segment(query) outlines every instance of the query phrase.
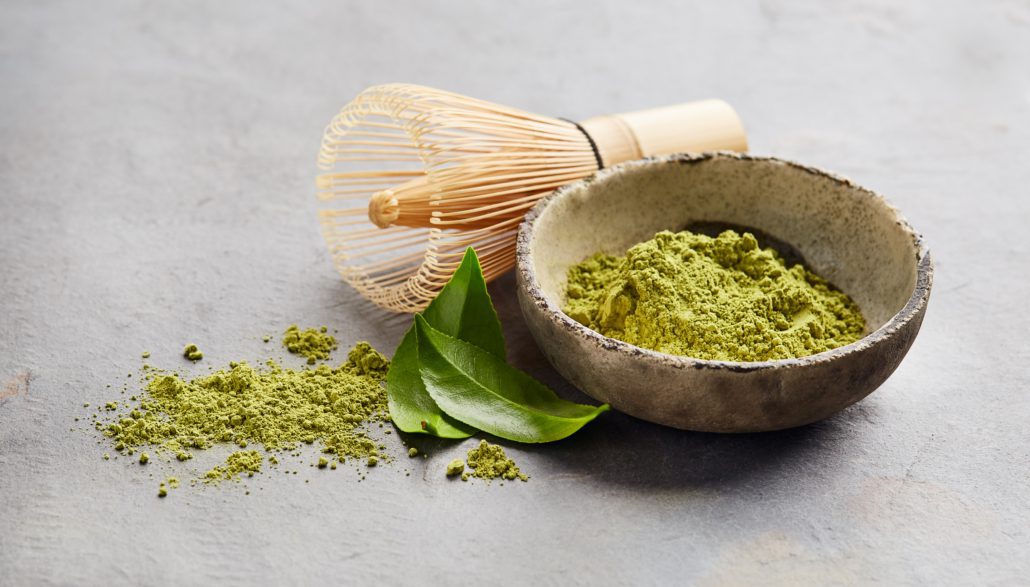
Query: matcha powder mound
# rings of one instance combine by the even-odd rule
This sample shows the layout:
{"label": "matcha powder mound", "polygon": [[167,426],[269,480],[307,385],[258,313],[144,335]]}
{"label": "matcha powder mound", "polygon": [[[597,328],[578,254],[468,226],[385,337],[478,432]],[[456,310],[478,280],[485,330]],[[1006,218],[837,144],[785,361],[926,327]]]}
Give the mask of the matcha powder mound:
{"label": "matcha powder mound", "polygon": [[282,341],[283,345],[293,354],[299,354],[307,358],[307,363],[313,365],[318,360],[325,360],[329,358],[331,352],[338,347],[337,340],[331,335],[327,334],[327,328],[324,326],[317,330],[312,328],[302,331],[294,324],[285,331]]}
{"label": "matcha powder mound", "polygon": [[774,249],[760,249],[753,234],[726,231],[714,238],[685,231],[677,233],[663,231],[650,240],[631,247],[624,258],[600,254],[569,269],[565,313],[582,324],[614,339],[666,353],[711,360],[742,361],[765,361],[811,355],[854,342],[864,334],[865,322],[855,302],[800,264],[788,268]]}
{"label": "matcha powder mound", "polygon": [[[242,363],[230,363],[228,368],[189,380],[174,374],[149,369],[144,376],[145,391],[134,408],[109,423],[98,423],[97,427],[112,440],[117,450],[130,455],[142,446],[151,446],[160,452],[185,460],[192,458],[192,451],[230,442],[244,448],[249,444],[261,445],[266,450],[287,450],[296,448],[301,443],[319,443],[324,453],[336,455],[338,462],[350,458],[368,461],[382,459],[382,446],[365,434],[367,423],[388,421],[387,397],[382,385],[389,362],[367,343],[361,342],[351,350],[347,361],[336,369],[323,365],[313,369],[291,370],[270,361],[261,369]],[[251,474],[260,470],[261,454],[254,450],[234,452],[224,465],[211,470],[205,478],[232,478],[242,473]]]}
{"label": "matcha powder mound", "polygon": [[[467,464],[471,472],[471,476],[487,480],[499,478],[510,480],[518,479],[524,482],[528,480],[528,475],[522,473],[513,460],[507,457],[502,447],[491,444],[482,439],[479,445],[467,452]],[[447,473],[450,474],[450,466]]]}
{"label": "matcha powder mound", "polygon": [[218,466],[208,471],[205,475],[205,482],[216,483],[222,480],[233,479],[240,475],[245,473],[251,477],[256,473],[260,471],[263,458],[261,454],[255,450],[239,451],[233,453],[228,456],[224,465]]}

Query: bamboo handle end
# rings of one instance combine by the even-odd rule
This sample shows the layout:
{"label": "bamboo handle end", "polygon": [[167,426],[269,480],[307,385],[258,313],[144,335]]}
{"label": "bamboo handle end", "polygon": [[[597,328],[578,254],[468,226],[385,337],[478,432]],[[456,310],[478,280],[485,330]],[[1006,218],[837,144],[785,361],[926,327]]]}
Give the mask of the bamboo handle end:
{"label": "bamboo handle end", "polygon": [[724,150],[747,151],[747,137],[740,118],[731,106],[723,101],[713,99],[627,113],[596,117],[584,121],[580,124],[594,140],[606,167],[625,161],[655,155],[662,155],[680,152],[694,152]]}

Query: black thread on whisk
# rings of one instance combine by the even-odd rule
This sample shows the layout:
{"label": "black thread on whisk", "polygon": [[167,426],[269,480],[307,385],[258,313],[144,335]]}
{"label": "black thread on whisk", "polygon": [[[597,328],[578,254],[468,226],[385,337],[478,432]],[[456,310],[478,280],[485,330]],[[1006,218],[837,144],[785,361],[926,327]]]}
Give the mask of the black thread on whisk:
{"label": "black thread on whisk", "polygon": [[604,168],[603,161],[598,148],[594,140],[588,132],[579,124],[575,121],[563,118],[559,119],[568,122],[576,127],[586,138],[593,152],[599,170]]}

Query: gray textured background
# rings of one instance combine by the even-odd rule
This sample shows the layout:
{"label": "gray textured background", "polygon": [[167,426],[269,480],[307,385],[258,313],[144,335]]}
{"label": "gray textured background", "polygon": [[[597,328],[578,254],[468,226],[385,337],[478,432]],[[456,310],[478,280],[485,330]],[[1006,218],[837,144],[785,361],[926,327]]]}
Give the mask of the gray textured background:
{"label": "gray textured background", "polygon": [[[629,583],[1018,583],[1029,577],[1030,315],[1030,247],[1026,234],[1030,211],[1030,2],[997,0],[962,4],[924,1],[691,3],[359,2],[294,3],[287,9],[254,2],[25,2],[0,4],[0,390],[16,394],[0,401],[0,584],[142,584],[370,582]],[[316,228],[313,177],[321,129],[341,105],[366,85],[391,81],[420,82],[555,115],[578,117],[715,96],[733,103],[745,119],[755,153],[783,156],[838,171],[887,195],[927,237],[937,263],[936,285],[922,335],[902,367],[876,394],[827,422],[778,434],[726,436],[685,433],[609,413],[569,440],[550,446],[510,449],[533,479],[514,486],[449,483],[441,476],[444,464],[469,446],[424,443],[432,458],[376,470],[360,483],[351,469],[265,475],[244,486],[180,491],[158,501],[156,475],[212,465],[220,454],[187,465],[102,462],[94,434],[69,430],[83,403],[110,400],[147,348],[155,365],[179,366],[182,343],[196,340],[208,357],[195,371],[236,359],[261,359],[271,352],[259,339],[294,322],[335,327],[344,344],[365,338],[389,354],[405,325],[368,310],[333,272]],[[516,362],[571,398],[580,397],[547,367],[525,330],[508,277],[492,287]]]}

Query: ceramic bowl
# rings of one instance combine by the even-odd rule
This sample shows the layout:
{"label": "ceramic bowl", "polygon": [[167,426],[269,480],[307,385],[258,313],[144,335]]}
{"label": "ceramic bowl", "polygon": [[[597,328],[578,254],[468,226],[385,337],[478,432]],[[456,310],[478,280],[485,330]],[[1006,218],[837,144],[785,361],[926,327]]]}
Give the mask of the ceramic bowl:
{"label": "ceramic bowl", "polygon": [[[548,360],[571,383],[595,399],[638,418],[683,429],[714,432],[758,432],[801,426],[823,419],[864,398],[884,382],[903,359],[919,331],[932,284],[932,259],[920,236],[884,198],[839,176],[781,159],[724,153],[676,155],[630,162],[561,188],[537,204],[520,228],[517,243],[518,298],[529,329]],[[856,300],[868,324],[863,339],[833,350],[801,358],[760,362],[711,361],[660,353],[603,336],[563,314],[567,269],[599,251],[617,255],[660,231],[715,224],[757,229],[788,255],[799,255],[806,265]]]}

